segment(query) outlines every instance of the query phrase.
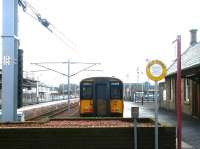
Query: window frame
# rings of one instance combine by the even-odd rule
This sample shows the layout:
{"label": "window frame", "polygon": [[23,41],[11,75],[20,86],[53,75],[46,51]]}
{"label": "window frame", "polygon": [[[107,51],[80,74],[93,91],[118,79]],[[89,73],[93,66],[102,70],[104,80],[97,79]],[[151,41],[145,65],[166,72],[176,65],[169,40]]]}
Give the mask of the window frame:
{"label": "window frame", "polygon": [[185,103],[189,103],[190,101],[190,81],[187,77],[185,80],[184,78],[184,101]]}
{"label": "window frame", "polygon": [[[112,81],[114,82],[110,82],[110,99],[121,99],[124,97],[122,97],[123,95],[123,90],[122,83],[118,81]],[[113,98],[112,91],[113,88],[117,88],[119,91],[120,92],[118,96],[117,97],[117,98],[114,96]],[[112,85],[112,83],[119,83],[119,85]]]}
{"label": "window frame", "polygon": [[171,78],[170,81],[170,101],[173,101],[174,99],[174,95],[175,93],[174,90],[175,92],[174,87],[175,87],[174,84],[174,79]]}
{"label": "window frame", "polygon": [[[83,82],[81,86],[81,90],[80,91],[81,92],[81,99],[92,99],[93,98],[93,83],[90,82]],[[90,96],[84,96],[84,91],[83,90],[84,90],[84,87],[90,87],[91,88],[91,95]],[[86,83],[90,83],[88,85],[85,85]],[[85,83],[85,84],[84,83]],[[89,85],[90,84],[90,85]]]}

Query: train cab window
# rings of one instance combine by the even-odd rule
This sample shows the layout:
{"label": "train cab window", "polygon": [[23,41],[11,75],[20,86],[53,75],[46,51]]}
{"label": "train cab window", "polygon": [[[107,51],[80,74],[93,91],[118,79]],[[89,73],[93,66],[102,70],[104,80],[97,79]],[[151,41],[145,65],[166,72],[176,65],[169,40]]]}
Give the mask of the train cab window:
{"label": "train cab window", "polygon": [[110,93],[111,99],[119,99],[123,97],[121,97],[122,95],[122,85],[118,82],[112,82],[110,85]]}
{"label": "train cab window", "polygon": [[93,92],[92,88],[92,84],[83,84],[82,91],[81,90],[82,94],[82,98],[85,99],[91,99],[93,95],[92,92]]}

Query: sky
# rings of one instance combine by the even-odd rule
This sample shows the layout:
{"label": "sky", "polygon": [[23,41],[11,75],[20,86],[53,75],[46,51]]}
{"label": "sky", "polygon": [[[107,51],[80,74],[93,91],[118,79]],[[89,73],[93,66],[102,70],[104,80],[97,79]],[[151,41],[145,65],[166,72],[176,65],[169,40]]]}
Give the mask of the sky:
{"label": "sky", "polygon": [[[59,39],[26,13],[19,7],[19,15],[18,24],[20,43],[20,48],[24,50],[24,72],[30,76],[33,76],[50,85],[56,85],[62,83],[67,83],[67,77],[58,74],[50,71],[41,71],[36,73],[31,71],[44,69],[33,65],[29,63],[42,62],[65,62],[69,60],[73,62],[81,62],[102,63],[92,68],[93,70],[104,70],[95,72],[87,71],[82,72],[70,78],[71,83],[78,83],[82,79],[93,76],[114,76],[119,78],[126,82],[142,82],[147,80],[145,72],[147,60],[158,59],[162,61],[169,67],[175,58],[175,54],[176,46],[172,43],[178,35],[182,35],[182,52],[189,47],[190,39],[189,29],[200,29],[199,8],[200,1],[196,0],[58,0],[54,1],[44,0],[27,0],[34,8],[56,28],[56,32],[62,32],[65,36],[67,45],[62,43]],[[67,74],[67,64],[49,64],[45,66]],[[71,75],[89,65],[71,64],[70,68]],[[2,20],[0,20],[0,34],[2,34]],[[137,67],[139,67],[140,75],[138,81],[137,72]],[[2,9],[2,2],[0,2],[0,11]],[[2,17],[2,10],[0,14]],[[197,39],[199,39],[199,32]]]}

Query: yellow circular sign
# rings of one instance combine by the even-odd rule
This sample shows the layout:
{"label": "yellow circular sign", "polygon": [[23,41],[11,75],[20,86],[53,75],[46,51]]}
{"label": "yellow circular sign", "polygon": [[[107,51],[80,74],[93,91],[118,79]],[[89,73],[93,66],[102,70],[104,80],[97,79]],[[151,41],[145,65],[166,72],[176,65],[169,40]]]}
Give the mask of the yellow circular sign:
{"label": "yellow circular sign", "polygon": [[146,69],[146,73],[149,78],[154,81],[159,81],[163,79],[166,75],[167,74],[167,70],[165,65],[162,61],[158,60],[154,60],[150,61],[147,65]]}

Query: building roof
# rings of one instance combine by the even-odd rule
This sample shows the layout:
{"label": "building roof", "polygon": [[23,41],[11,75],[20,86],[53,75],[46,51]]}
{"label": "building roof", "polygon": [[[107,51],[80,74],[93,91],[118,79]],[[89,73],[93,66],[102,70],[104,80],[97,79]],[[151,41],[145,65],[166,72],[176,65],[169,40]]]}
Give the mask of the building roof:
{"label": "building roof", "polygon": [[[184,70],[196,67],[200,65],[200,42],[198,43],[193,46],[191,46],[187,49],[186,50],[181,56],[181,69]],[[171,75],[176,73],[177,69],[177,60],[175,60],[175,61],[167,70],[167,76]]]}

